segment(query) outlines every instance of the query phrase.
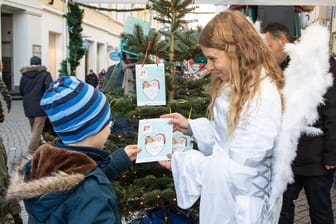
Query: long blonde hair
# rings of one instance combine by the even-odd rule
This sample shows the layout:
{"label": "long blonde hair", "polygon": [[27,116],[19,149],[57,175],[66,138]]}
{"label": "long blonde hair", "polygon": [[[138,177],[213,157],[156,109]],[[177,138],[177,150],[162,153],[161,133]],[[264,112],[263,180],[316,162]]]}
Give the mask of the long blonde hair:
{"label": "long blonde hair", "polygon": [[215,76],[212,76],[212,80],[211,93],[212,99],[208,108],[209,118],[213,120],[213,109],[215,101],[219,94],[222,87],[227,84],[231,87],[230,108],[227,115],[228,123],[228,130],[231,135],[237,124],[244,105],[246,102],[250,103],[258,91],[260,86],[261,78],[261,70],[264,69],[267,76],[274,82],[280,93],[282,102],[282,110],[283,108],[283,98],[281,91],[284,85],[284,78],[280,68],[270,51],[250,21],[241,12],[237,11],[226,10],[215,16],[201,31],[199,39],[199,44],[204,47],[209,48],[213,48],[225,51],[228,59],[228,78],[226,82]]}

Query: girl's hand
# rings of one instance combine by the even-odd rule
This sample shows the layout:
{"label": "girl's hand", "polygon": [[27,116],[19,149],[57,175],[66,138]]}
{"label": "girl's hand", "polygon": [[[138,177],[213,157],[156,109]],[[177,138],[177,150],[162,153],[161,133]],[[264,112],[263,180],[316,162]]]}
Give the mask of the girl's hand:
{"label": "girl's hand", "polygon": [[[159,164],[163,167],[167,169],[171,170],[171,160],[161,160],[163,161],[158,161]],[[168,156],[167,157],[170,159],[171,159],[172,155],[172,153],[170,153],[166,155]]]}
{"label": "girl's hand", "polygon": [[160,116],[160,118],[172,118],[169,121],[169,123],[173,125],[173,131],[182,131],[180,132],[185,133],[187,132],[189,123],[187,118],[186,118],[182,115],[178,113],[173,113],[169,114],[165,114]]}

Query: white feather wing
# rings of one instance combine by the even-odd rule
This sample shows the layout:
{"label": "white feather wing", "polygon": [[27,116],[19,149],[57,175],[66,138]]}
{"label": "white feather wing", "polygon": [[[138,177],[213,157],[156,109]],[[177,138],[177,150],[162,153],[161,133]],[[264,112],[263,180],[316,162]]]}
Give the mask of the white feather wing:
{"label": "white feather wing", "polygon": [[329,67],[329,33],[326,27],[318,25],[310,25],[302,34],[300,41],[294,44],[287,44],[284,50],[288,53],[291,60],[288,66],[284,72],[285,78],[285,84],[283,92],[285,103],[285,109],[283,114],[282,127],[278,141],[274,150],[273,167],[272,190],[270,200],[270,205],[274,212],[279,213],[281,208],[275,208],[287,186],[287,184],[293,182],[293,176],[291,166],[292,161],[295,159],[298,140],[303,133],[312,134],[312,135],[321,134],[321,130],[311,127],[311,126],[318,118],[317,108],[323,101],[323,96],[332,84],[332,75],[328,73]]}

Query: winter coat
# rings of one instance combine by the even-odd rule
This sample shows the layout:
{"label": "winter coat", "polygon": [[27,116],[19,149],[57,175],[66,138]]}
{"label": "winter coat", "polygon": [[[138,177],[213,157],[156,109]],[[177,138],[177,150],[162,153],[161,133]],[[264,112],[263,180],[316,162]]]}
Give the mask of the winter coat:
{"label": "winter coat", "polygon": [[44,144],[38,148],[32,159],[19,170],[18,175],[9,188],[7,198],[14,198],[23,199],[27,211],[29,215],[29,224],[35,224],[39,223],[50,224],[59,224],[63,223],[72,224],[90,224],[94,223],[107,224],[121,224],[116,193],[111,184],[111,179],[124,170],[131,166],[132,162],[126,154],[124,150],[117,150],[111,154],[104,150],[89,147],[65,146],[60,142],[56,142],[55,145]]}
{"label": "winter coat", "polygon": [[20,82],[20,93],[23,98],[23,105],[25,116],[30,118],[32,117],[45,116],[44,112],[40,105],[40,101],[44,93],[48,88],[50,83],[53,81],[51,75],[47,70],[45,66],[36,65],[38,66],[28,66],[21,69],[22,76]]}
{"label": "winter coat", "polygon": [[295,175],[314,176],[327,174],[325,173],[330,172],[334,172],[325,170],[325,165],[331,165],[336,166],[336,96],[336,60],[331,57],[329,61],[330,65],[330,71],[333,75],[334,78],[332,87],[330,87],[324,97],[325,100],[324,105],[319,106],[318,110],[319,118],[313,126],[319,128],[323,131],[322,135],[315,136],[311,136],[303,135],[299,140],[297,152],[297,156],[293,164],[293,171]]}

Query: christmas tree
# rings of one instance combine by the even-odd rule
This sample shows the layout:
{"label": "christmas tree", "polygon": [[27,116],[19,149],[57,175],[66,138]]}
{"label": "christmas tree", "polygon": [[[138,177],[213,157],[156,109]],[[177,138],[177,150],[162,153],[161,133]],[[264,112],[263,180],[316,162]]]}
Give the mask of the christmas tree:
{"label": "christmas tree", "polygon": [[68,51],[67,58],[61,62],[61,67],[59,71],[60,75],[62,76],[66,75],[70,75],[75,76],[76,68],[79,64],[80,59],[84,56],[85,50],[82,45],[82,26],[81,26],[84,14],[84,10],[80,8],[77,3],[68,3],[68,12],[64,16],[67,22],[68,34],[69,42],[67,48]]}
{"label": "christmas tree", "polygon": [[[123,51],[136,53],[138,63],[155,63],[158,57],[164,62],[165,67],[167,94],[167,104],[163,106],[137,106],[135,92],[125,95],[122,89],[111,89],[105,93],[110,101],[112,113],[115,119],[114,127],[108,141],[105,146],[112,151],[120,147],[137,142],[138,123],[139,119],[156,118],[165,113],[178,112],[189,118],[196,118],[205,116],[210,98],[205,88],[209,82],[208,76],[203,77],[206,72],[205,65],[206,61],[197,44],[200,27],[195,30],[184,29],[181,25],[189,22],[183,18],[187,13],[191,13],[196,7],[189,7],[193,1],[189,0],[161,1],[151,0],[152,8],[158,14],[154,17],[164,24],[168,24],[164,30],[150,30],[149,35],[144,35],[141,26],[135,24],[133,34],[121,33],[122,42],[127,43],[123,47]],[[171,172],[160,166],[155,162],[137,164],[113,182],[119,195],[121,212],[128,221],[143,215],[145,210],[155,207],[159,207],[171,211],[177,212],[176,200]],[[183,211],[197,219],[198,208],[196,204],[194,209]]]}

